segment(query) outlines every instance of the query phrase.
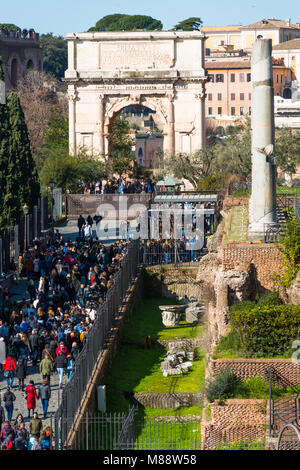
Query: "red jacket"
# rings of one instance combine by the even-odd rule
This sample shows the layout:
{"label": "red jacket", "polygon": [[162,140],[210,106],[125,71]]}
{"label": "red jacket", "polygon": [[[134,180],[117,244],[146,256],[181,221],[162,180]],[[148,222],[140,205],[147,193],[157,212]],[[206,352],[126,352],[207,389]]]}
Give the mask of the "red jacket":
{"label": "red jacket", "polygon": [[5,371],[9,371],[16,370],[16,365],[15,360],[11,357],[8,356],[5,361],[3,365],[3,367]]}
{"label": "red jacket", "polygon": [[34,385],[31,384],[27,386],[25,390],[25,394],[27,401],[27,408],[30,409],[35,409],[36,407],[36,399],[38,399],[37,392],[36,394],[36,389]]}
{"label": "red jacket", "polygon": [[57,357],[60,351],[61,351],[66,358],[69,353],[68,348],[64,345],[59,345],[56,350],[56,355]]}

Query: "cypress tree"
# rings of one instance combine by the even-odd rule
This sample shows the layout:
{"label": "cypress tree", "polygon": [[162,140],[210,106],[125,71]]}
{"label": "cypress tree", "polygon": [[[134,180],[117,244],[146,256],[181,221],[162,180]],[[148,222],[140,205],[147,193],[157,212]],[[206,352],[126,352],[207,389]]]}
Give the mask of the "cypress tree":
{"label": "cypress tree", "polygon": [[[4,202],[6,189],[7,173],[7,167],[9,158],[10,150],[10,140],[11,136],[9,122],[8,112],[6,104],[0,104],[0,229],[5,228],[7,220],[6,207],[5,209]],[[4,80],[4,76],[2,68],[1,59],[0,57],[0,79]]]}
{"label": "cypress tree", "polygon": [[4,201],[4,206],[7,213],[7,222],[11,225],[18,223],[22,212],[22,208],[25,203],[30,207],[36,204],[40,193],[40,188],[36,166],[32,156],[27,128],[23,111],[21,107],[19,98],[16,93],[10,93],[7,98],[7,110],[10,129],[10,135],[9,156],[7,164],[6,177],[6,187]]}

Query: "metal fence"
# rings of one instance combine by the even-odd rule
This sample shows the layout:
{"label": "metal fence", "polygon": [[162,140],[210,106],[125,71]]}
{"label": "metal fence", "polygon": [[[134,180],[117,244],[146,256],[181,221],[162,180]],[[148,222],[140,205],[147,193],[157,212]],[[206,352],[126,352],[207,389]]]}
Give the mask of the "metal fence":
{"label": "metal fence", "polygon": [[169,265],[183,265],[181,264],[190,265],[196,265],[200,263],[201,259],[204,254],[203,250],[183,250],[180,252],[173,251],[163,252],[148,251],[140,250],[140,262],[146,266]]}
{"label": "metal fence", "polygon": [[300,223],[300,198],[296,198],[295,196],[294,203],[294,209],[296,217],[299,223]]}
{"label": "metal fence", "polygon": [[73,425],[75,417],[84,396],[88,383],[92,376],[93,371],[100,353],[104,351],[108,339],[109,333],[115,321],[115,317],[120,307],[130,285],[137,272],[138,264],[138,241],[131,241],[128,246],[127,253],[122,262],[121,268],[115,276],[113,286],[108,290],[105,302],[98,307],[94,323],[87,336],[85,344],[76,361],[75,366],[75,370],[70,381],[65,388],[62,394],[61,401],[55,417],[56,435],[56,448],[65,448],[67,444],[67,437]]}
{"label": "metal fence", "polygon": [[[282,428],[292,422],[296,422],[300,426],[300,386],[295,386],[279,373],[271,366],[268,371],[269,377],[269,435],[271,438],[278,437],[279,433],[281,432]],[[273,386],[279,386],[289,390],[291,394],[281,398],[273,399]]]}
{"label": "metal fence", "polygon": [[28,214],[24,215],[23,220],[17,225],[5,228],[1,233],[0,242],[0,275],[3,273],[8,274],[11,269],[11,263],[13,260],[16,264],[19,258],[19,254],[32,243],[34,237],[38,237],[41,236],[42,232],[48,229],[48,202],[47,198],[40,198],[37,205],[30,209]]}
{"label": "metal fence", "polygon": [[266,439],[260,439],[249,441],[241,441],[227,442],[224,440],[218,440],[213,447],[207,447],[201,440],[201,425],[200,420],[189,420],[188,417],[146,417],[141,409],[131,407],[128,413],[106,413],[102,414],[98,413],[91,416],[87,414],[81,419],[82,425],[78,431],[71,450],[122,451],[130,450],[133,451],[141,451],[145,450],[152,451],[176,451],[185,450],[189,451],[212,450],[266,450]]}

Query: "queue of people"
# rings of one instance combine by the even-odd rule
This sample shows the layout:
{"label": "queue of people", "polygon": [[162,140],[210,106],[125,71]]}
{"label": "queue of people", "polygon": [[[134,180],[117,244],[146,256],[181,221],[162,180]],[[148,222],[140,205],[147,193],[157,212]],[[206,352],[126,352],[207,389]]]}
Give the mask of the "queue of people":
{"label": "queue of people", "polygon": [[[6,389],[2,397],[4,407],[0,405],[0,445],[6,449],[19,449],[19,442],[24,438],[24,448],[46,448],[45,436],[42,432],[43,420],[47,418],[49,403],[53,386],[50,381],[55,372],[58,376],[58,387],[63,389],[65,376],[69,382],[76,367],[76,361],[86,341],[88,333],[95,320],[99,304],[105,302],[107,293],[114,283],[114,277],[121,267],[122,260],[127,251],[127,242],[118,240],[108,248],[98,240],[82,238],[72,241],[64,237],[57,231],[46,236],[44,240],[35,239],[32,248],[25,251],[21,261],[21,276],[28,279],[27,297],[20,302],[11,302],[9,294],[4,300],[0,314],[0,353],[1,363],[0,378],[6,382]],[[27,407],[28,415],[29,430],[21,431],[12,424],[14,416],[15,390],[23,392]],[[26,378],[34,372],[40,374],[41,379],[38,385]],[[39,401],[42,405],[43,419],[38,418],[36,409]]]}
{"label": "queue of people", "polygon": [[183,263],[192,263],[200,260],[203,253],[201,244],[201,248],[199,248],[200,242],[195,237],[188,239],[182,238],[177,240],[171,239],[165,239],[141,240],[140,245],[139,258],[141,262],[148,266],[153,266],[157,265]]}
{"label": "queue of people", "polygon": [[97,195],[104,194],[116,194],[149,193],[154,192],[155,184],[151,179],[147,178],[143,179],[139,179],[133,180],[120,177],[121,178],[116,178],[106,179],[85,183],[87,182],[81,181],[79,183],[79,191],[84,194],[93,194]]}

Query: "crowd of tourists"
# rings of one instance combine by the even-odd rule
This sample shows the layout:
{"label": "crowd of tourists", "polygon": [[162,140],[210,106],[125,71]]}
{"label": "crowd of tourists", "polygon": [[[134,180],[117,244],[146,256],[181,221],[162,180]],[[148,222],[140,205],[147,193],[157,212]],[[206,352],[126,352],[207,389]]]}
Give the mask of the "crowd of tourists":
{"label": "crowd of tourists", "polygon": [[191,263],[199,261],[203,253],[202,249],[203,247],[200,239],[196,237],[186,238],[183,237],[179,239],[162,239],[144,240],[140,241],[140,248],[139,257],[140,261],[149,266],[153,265],[153,266],[161,264]]}
{"label": "crowd of tourists", "polygon": [[116,178],[106,179],[85,183],[87,182],[81,181],[79,183],[79,192],[86,194],[94,194],[98,195],[103,194],[121,194],[144,193],[149,193],[154,192],[155,184],[152,180],[147,178],[143,179],[137,179],[133,180],[119,177],[121,178]]}
{"label": "crowd of tourists", "polygon": [[[99,303],[105,302],[107,293],[113,284],[116,272],[120,269],[122,261],[127,250],[127,243],[122,240],[118,241],[107,247],[100,241],[89,236],[78,237],[76,241],[67,240],[57,231],[41,239],[35,238],[32,247],[24,252],[21,261],[21,277],[28,279],[27,296],[21,301],[13,303],[8,292],[3,293],[0,314],[0,355],[1,359],[0,374],[1,382],[6,381],[6,388],[1,398],[0,409],[0,446],[4,449],[49,449],[50,429],[43,429],[43,419],[47,418],[48,408],[52,389],[51,378],[54,373],[58,375],[59,389],[64,387],[64,375],[69,382],[76,367],[76,360],[85,343],[89,331],[95,320]],[[19,416],[14,417],[14,404],[16,397],[13,389],[23,392],[26,399],[28,417]],[[41,375],[41,383],[37,384],[26,378],[34,372]],[[42,406],[43,417],[39,419],[36,409],[39,400]]]}

